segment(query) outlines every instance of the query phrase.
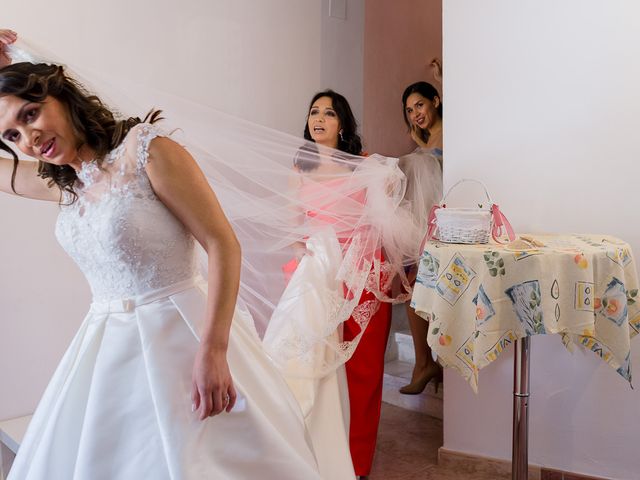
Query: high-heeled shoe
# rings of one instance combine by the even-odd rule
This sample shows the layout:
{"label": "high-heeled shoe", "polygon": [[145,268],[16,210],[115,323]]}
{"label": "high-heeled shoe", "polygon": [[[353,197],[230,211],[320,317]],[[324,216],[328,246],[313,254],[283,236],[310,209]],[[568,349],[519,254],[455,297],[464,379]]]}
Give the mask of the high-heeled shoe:
{"label": "high-heeled shoe", "polygon": [[401,394],[416,395],[422,393],[426,387],[429,382],[434,381],[436,382],[435,387],[435,392],[437,393],[440,384],[443,380],[443,374],[442,367],[436,363],[435,366],[436,368],[423,377],[418,379],[403,387],[398,390]]}

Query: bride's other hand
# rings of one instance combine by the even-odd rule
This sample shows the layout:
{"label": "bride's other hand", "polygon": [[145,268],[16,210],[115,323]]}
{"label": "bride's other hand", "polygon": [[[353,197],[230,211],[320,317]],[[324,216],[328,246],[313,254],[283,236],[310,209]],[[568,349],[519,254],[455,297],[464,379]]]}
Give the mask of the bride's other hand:
{"label": "bride's other hand", "polygon": [[198,410],[198,416],[202,420],[225,411],[231,411],[236,401],[236,395],[226,356],[230,330],[235,310],[240,278],[241,248],[233,230],[206,178],[193,157],[181,146],[172,140],[165,137],[153,138],[149,145],[149,159],[145,169],[155,194],[197,240],[207,253],[208,265],[207,310],[199,332],[200,344],[192,371],[192,391],[193,411]]}
{"label": "bride's other hand", "polygon": [[0,29],[0,68],[4,67],[11,64],[11,58],[7,54],[5,47],[13,43],[17,40],[17,35],[14,31],[7,29]]}
{"label": "bride's other hand", "polygon": [[237,396],[226,358],[226,350],[218,349],[212,349],[202,346],[197,353],[193,369],[192,384],[192,410],[198,412],[198,418],[203,421],[208,417],[216,415],[224,411],[230,412],[235,404]]}

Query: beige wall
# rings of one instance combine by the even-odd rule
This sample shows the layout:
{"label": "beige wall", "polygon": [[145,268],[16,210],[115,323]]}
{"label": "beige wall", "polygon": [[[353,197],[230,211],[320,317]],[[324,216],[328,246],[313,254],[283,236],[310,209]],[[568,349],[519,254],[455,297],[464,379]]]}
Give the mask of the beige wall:
{"label": "beige wall", "polygon": [[432,83],[439,89],[440,85],[434,80],[429,63],[435,57],[442,59],[442,0],[367,0],[365,10],[364,93],[364,111],[363,130],[366,150],[370,153],[379,153],[391,156],[397,156],[410,152],[415,148],[403,120],[401,99],[404,89],[412,83],[423,80]]}
{"label": "beige wall", "polygon": [[322,0],[322,89],[331,88],[345,96],[349,102],[356,118],[361,124],[363,119],[363,55],[364,45],[365,7],[368,1],[362,0],[346,0],[345,19],[331,16],[331,0]]}
{"label": "beige wall", "polygon": [[302,104],[306,106],[309,91],[321,87],[321,3],[316,0],[191,0],[178,3],[172,0],[122,0],[98,1],[66,0],[55,1],[33,0],[28,2],[17,2],[10,8],[3,8],[2,21],[29,39],[37,42],[67,61],[98,72],[117,72],[117,78],[124,83],[128,80],[152,85],[256,122],[294,133],[299,131],[297,119]]}
{"label": "beige wall", "polygon": [[[310,96],[330,82],[335,89],[356,91],[349,80],[361,78],[362,47],[343,49],[340,62],[333,61],[322,52],[338,51],[337,43],[346,40],[362,43],[364,6],[362,0],[349,0],[347,19],[329,24],[323,16],[328,0],[191,0],[179,3],[167,0],[112,0],[105,2],[78,0],[29,0],[2,7],[2,27],[10,27],[34,43],[44,46],[60,58],[126,86],[127,82],[153,86],[178,94],[257,123],[301,136]],[[0,389],[0,419],[31,413],[56,365],[82,319],[90,301],[89,289],[77,268],[56,244],[52,233],[58,207],[0,195]]]}
{"label": "beige wall", "polygon": [[[450,185],[461,177],[482,178],[518,232],[604,232],[628,240],[639,259],[640,237],[638,184],[640,180],[640,146],[637,131],[640,114],[640,6],[635,0],[617,0],[604,3],[598,0],[540,0],[535,2],[450,0],[444,1],[444,34],[446,127],[444,131],[446,150],[445,184]],[[637,446],[640,442],[638,422],[639,389],[632,390],[620,376],[592,353],[579,349],[572,355],[564,349],[558,336],[538,336],[532,339],[530,463],[608,478],[638,478]],[[480,372],[480,393],[475,395],[456,372],[446,372],[444,447],[469,453],[511,459],[512,351],[507,351],[499,360]],[[631,343],[632,370],[640,373],[640,343],[637,337]]]}

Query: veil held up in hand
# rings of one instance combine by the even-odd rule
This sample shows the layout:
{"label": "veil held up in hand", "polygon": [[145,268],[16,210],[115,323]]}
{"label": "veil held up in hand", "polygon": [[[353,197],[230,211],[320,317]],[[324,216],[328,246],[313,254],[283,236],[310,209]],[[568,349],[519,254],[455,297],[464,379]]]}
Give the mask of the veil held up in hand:
{"label": "veil held up in hand", "polygon": [[[399,168],[397,159],[375,155],[361,157],[326,148],[300,138],[240,119],[163,91],[130,83],[120,85],[116,77],[108,79],[76,66],[66,66],[65,70],[88,90],[95,93],[122,118],[141,114],[153,107],[160,108],[166,120],[158,125],[194,156],[216,194],[239,240],[242,250],[242,267],[238,306],[250,312],[260,334],[265,335],[265,347],[270,355],[289,375],[320,378],[346,361],[352,354],[361,336],[347,342],[341,338],[341,324],[353,316],[364,332],[371,315],[353,315],[363,291],[371,291],[380,302],[405,302],[411,291],[403,266],[416,263],[422,231],[403,201],[407,179]],[[7,48],[14,63],[21,61],[64,64],[21,41]],[[394,278],[403,286],[393,295],[391,284]],[[202,251],[203,272],[207,262]]]}

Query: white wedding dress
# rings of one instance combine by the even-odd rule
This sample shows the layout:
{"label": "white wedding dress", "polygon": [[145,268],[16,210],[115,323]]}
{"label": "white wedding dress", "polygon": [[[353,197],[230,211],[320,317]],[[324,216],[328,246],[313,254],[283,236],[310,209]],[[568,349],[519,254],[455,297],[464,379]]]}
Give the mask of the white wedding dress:
{"label": "white wedding dress", "polygon": [[194,239],[154,194],[145,171],[149,141],[158,134],[154,127],[142,124],[133,128],[123,143],[106,157],[103,168],[88,162],[79,173],[78,201],[61,209],[56,230],[59,241],[83,271],[91,286],[94,299],[88,314],[55,373],[39,405],[9,475],[9,480],[170,480],[237,479],[309,480],[319,478],[318,468],[299,407],[279,372],[264,352],[249,313],[237,308],[229,338],[228,361],[239,397],[235,410],[200,422],[191,411],[191,372],[202,322],[205,316],[206,295],[194,261]]}
{"label": "white wedding dress", "polygon": [[[342,250],[335,235],[330,228],[306,240],[306,248],[312,253],[303,257],[291,278],[281,300],[276,307],[263,338],[265,349],[276,360],[301,408],[318,462],[322,479],[354,479],[355,475],[349,447],[349,400],[345,366],[341,365],[326,373],[322,367],[324,363],[334,364],[337,356],[335,351],[330,345],[338,345],[342,336],[342,326],[328,323],[327,319],[333,318],[332,309],[343,300],[344,290],[337,271],[342,262]],[[309,348],[304,356],[287,359],[282,354],[292,344],[299,342],[301,338],[327,338],[328,342],[321,342]]]}

